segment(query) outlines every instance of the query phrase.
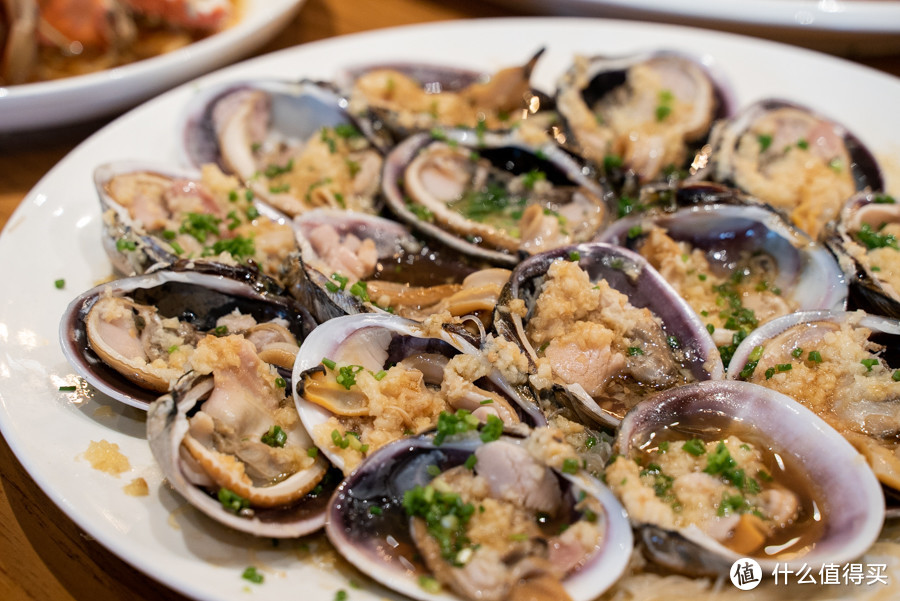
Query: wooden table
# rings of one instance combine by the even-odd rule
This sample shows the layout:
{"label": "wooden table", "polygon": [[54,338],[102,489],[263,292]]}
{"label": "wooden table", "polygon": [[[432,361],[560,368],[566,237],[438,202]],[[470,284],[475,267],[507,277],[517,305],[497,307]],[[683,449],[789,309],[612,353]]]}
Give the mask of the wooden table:
{"label": "wooden table", "polygon": [[[33,600],[84,601],[127,599],[131,601],[153,600],[158,601],[181,600],[185,598],[130,567],[85,534],[49,500],[23,469],[4,440],[0,437],[0,525],[0,599],[7,601]],[[256,54],[262,54],[302,43],[349,33],[400,25],[455,19],[508,16],[515,13],[478,0],[456,0],[452,3],[429,0],[308,0],[298,17],[276,38]],[[78,144],[107,122],[102,120],[55,131],[0,139],[0,228],[4,225],[28,192],[48,170]],[[900,55],[858,61],[896,75],[900,75]]]}

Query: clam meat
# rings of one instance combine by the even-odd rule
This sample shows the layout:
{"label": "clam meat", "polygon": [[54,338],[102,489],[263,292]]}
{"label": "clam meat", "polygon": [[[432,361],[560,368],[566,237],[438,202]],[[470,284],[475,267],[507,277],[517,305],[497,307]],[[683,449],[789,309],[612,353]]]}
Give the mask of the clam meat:
{"label": "clam meat", "polygon": [[623,169],[636,175],[641,183],[661,178],[666,169],[683,169],[692,157],[689,148],[704,140],[714,120],[725,116],[729,110],[724,83],[697,59],[671,52],[655,52],[624,57],[593,57],[577,56],[573,64],[563,75],[557,85],[556,106],[565,123],[565,144],[606,171]]}
{"label": "clam meat", "polygon": [[433,314],[448,312],[454,316],[477,315],[487,323],[500,292],[508,277],[510,271],[470,260],[436,241],[421,241],[404,225],[385,218],[347,211],[316,209],[295,218],[294,225],[301,254],[299,263],[288,270],[291,291],[301,302],[312,308],[320,321],[340,315],[383,310],[420,321]]}
{"label": "clam meat", "polygon": [[514,265],[521,256],[591,239],[606,223],[609,217],[605,190],[587,174],[578,161],[551,143],[526,141],[518,134],[494,134],[461,129],[414,135],[393,149],[386,160],[384,189],[388,206],[400,218],[428,236],[433,237],[465,254],[506,266]]}
{"label": "clam meat", "polygon": [[315,443],[335,466],[349,473],[374,451],[392,441],[433,428],[443,413],[465,410],[476,420],[492,423],[497,427],[545,423],[534,402],[515,386],[521,382],[507,382],[502,373],[517,374],[511,367],[492,363],[485,354],[463,335],[444,329],[436,322],[422,324],[388,314],[371,313],[334,318],[316,328],[302,344],[294,369],[294,392],[300,415]]}
{"label": "clam meat", "polygon": [[631,530],[619,504],[599,481],[581,471],[575,453],[555,430],[544,427],[536,429],[526,438],[467,432],[440,439],[440,434],[395,442],[371,457],[340,486],[332,502],[326,532],[337,550],[364,572],[392,589],[416,599],[518,600],[523,599],[586,600],[595,598],[613,583],[627,566],[632,544]]}
{"label": "clam meat", "polygon": [[495,313],[495,326],[499,333],[520,345],[531,365],[530,382],[540,390],[550,390],[559,385],[578,398],[578,403],[590,408],[598,422],[614,426],[626,411],[651,392],[706,379],[724,377],[722,364],[709,333],[692,310],[642,257],[624,248],[603,243],[590,243],[565,248],[535,256],[523,262],[514,270]]}
{"label": "clam meat", "polygon": [[873,313],[900,318],[900,241],[900,207],[892,195],[868,191],[856,195],[847,202],[837,219],[828,225],[826,243],[838,259],[850,284],[850,297],[853,305]]}
{"label": "clam meat", "polygon": [[867,549],[878,536],[884,517],[884,498],[873,472],[860,465],[858,452],[823,421],[785,395],[747,382],[706,381],[658,393],[636,406],[624,419],[616,437],[617,456],[606,471],[607,480],[637,529],[646,555],[661,566],[692,575],[728,573],[735,561],[746,556],[754,558],[768,574],[777,564],[818,566],[851,560]]}
{"label": "clam meat", "polygon": [[[676,208],[669,210],[654,209],[625,216],[605,230],[597,239],[633,249],[646,258],[700,316],[716,343],[726,367],[736,347],[748,333],[769,320],[799,310],[844,309],[848,293],[843,272],[827,248],[816,243],[779,214],[762,205],[740,201],[718,202],[724,195],[714,186],[707,184],[682,185],[674,194]],[[701,194],[708,194],[713,202],[697,202]]]}
{"label": "clam meat", "polygon": [[883,183],[880,169],[874,158],[858,139],[841,125],[809,108],[782,100],[768,99],[750,105],[732,119],[718,123],[710,137],[711,152],[708,166],[697,176],[736,186],[758,199],[788,213],[795,224],[815,239],[820,238],[827,223],[836,218],[843,205],[857,191],[867,188],[882,189]]}
{"label": "clam meat", "polygon": [[312,318],[304,308],[289,298],[266,293],[220,269],[215,274],[184,270],[186,264],[175,264],[175,268],[102,284],[84,293],[71,302],[60,323],[60,342],[69,361],[89,383],[116,399],[142,409],[162,393],[169,391],[184,374],[197,369],[193,356],[197,346],[204,338],[231,335],[240,336],[253,344],[262,360],[281,369],[288,381],[300,341],[315,326]]}
{"label": "clam meat", "polygon": [[900,431],[900,358],[896,354],[900,323],[895,319],[866,314],[862,311],[844,312],[819,311],[795,313],[770,322],[747,337],[738,348],[728,372],[729,379],[748,381],[786,394],[810,409],[842,434],[864,455],[881,481],[895,490],[900,490],[900,446],[897,442]]}
{"label": "clam meat", "polygon": [[187,111],[185,122],[186,153],[188,161],[195,166],[216,162],[229,173],[235,174],[257,196],[279,210],[291,216],[319,207],[375,212],[382,165],[382,154],[377,142],[369,138],[345,109],[346,102],[327,86],[308,81],[294,82],[274,80],[259,80],[207,89],[199,93]]}
{"label": "clam meat", "polygon": [[290,254],[296,251],[294,233],[285,216],[258,202],[251,191],[244,187],[236,177],[224,174],[215,164],[205,164],[200,171],[178,170],[166,166],[144,164],[134,161],[119,161],[102,165],[95,170],[94,178],[103,209],[104,243],[107,253],[117,270],[127,275],[139,274],[158,264],[170,264],[179,259],[207,260],[229,263],[253,263],[269,276],[276,277]]}
{"label": "clam meat", "polygon": [[194,371],[177,383],[172,392],[157,399],[148,409],[147,435],[153,455],[170,485],[192,505],[212,518],[233,528],[259,536],[275,538],[296,537],[315,531],[324,525],[327,492],[324,481],[329,469],[329,463],[317,453],[299,418],[286,382],[273,367],[260,358],[253,343],[242,336],[228,335],[221,337],[209,336],[200,341],[194,354]]}

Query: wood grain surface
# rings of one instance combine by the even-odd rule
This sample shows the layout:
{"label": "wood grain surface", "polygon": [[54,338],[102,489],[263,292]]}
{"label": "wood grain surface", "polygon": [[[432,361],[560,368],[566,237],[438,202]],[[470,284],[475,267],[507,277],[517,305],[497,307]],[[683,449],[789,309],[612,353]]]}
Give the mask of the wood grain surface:
{"label": "wood grain surface", "polygon": [[[130,567],[89,537],[50,501],[24,470],[4,440],[0,437],[0,600],[5,601],[177,601],[185,598]],[[261,54],[324,38],[386,27],[454,19],[510,16],[518,13],[478,0],[433,1],[429,0],[308,0],[298,15],[281,34],[255,54]],[[54,130],[11,135],[0,135],[0,227],[4,226],[23,198],[48,170],[83,140],[106,123],[107,119]],[[858,62],[900,76],[900,55],[863,60]]]}

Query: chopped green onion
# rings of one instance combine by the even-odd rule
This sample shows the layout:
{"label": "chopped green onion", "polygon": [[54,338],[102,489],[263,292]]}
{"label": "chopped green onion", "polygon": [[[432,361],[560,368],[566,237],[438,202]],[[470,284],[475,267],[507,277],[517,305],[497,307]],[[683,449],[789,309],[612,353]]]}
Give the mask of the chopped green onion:
{"label": "chopped green onion", "polygon": [[287,440],[287,435],[283,429],[277,424],[271,426],[267,432],[261,436],[261,442],[271,447],[283,448]]}
{"label": "chopped green onion", "polygon": [[264,576],[258,572],[256,567],[252,566],[248,566],[243,572],[241,577],[246,580],[247,580],[256,584],[261,584],[264,580]]}

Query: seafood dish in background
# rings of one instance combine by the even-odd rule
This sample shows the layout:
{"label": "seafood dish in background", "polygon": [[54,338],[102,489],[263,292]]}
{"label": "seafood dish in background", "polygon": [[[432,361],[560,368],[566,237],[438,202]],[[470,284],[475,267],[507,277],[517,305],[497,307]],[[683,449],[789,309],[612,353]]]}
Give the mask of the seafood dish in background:
{"label": "seafood dish in background", "polygon": [[[413,599],[506,599],[540,591],[540,598],[590,600],[633,578],[719,579],[740,557],[753,557],[765,567],[847,563],[871,549],[879,536],[900,475],[893,403],[900,395],[900,360],[889,337],[900,334],[892,316],[893,204],[875,160],[859,138],[810,109],[771,100],[740,107],[726,74],[686,55],[664,49],[617,57],[572,56],[555,79],[556,89],[539,90],[530,80],[550,46],[520,65],[486,74],[440,64],[348,66],[330,80],[247,78],[194,88],[177,121],[178,166],[123,160],[97,165],[94,178],[103,225],[103,248],[116,276],[73,300],[58,329],[65,356],[86,385],[146,413],[146,435],[153,458],[175,494],[218,525],[265,540],[316,535],[372,580]],[[736,166],[747,143],[762,155],[778,145],[782,153],[759,161],[789,174],[822,159],[797,178],[831,191],[842,210],[818,219],[755,188]],[[847,393],[840,400],[812,401],[803,393],[828,378]],[[745,127],[761,107],[776,113]]]}
{"label": "seafood dish in background", "polygon": [[242,9],[242,0],[91,0],[87,2],[68,0],[4,0],[0,18],[0,85],[12,85],[63,78],[112,68],[175,50],[227,28],[239,20]]}

